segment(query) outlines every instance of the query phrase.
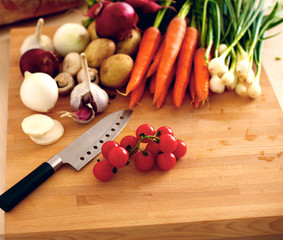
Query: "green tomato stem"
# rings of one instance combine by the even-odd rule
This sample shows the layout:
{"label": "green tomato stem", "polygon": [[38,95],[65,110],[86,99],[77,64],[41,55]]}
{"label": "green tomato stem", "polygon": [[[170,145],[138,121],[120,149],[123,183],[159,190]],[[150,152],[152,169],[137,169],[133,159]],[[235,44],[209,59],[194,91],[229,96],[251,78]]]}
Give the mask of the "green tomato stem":
{"label": "green tomato stem", "polygon": [[141,139],[138,142],[134,148],[130,150],[129,155],[131,155],[136,149],[140,149],[143,153],[143,154],[147,156],[148,154],[147,152],[142,150],[140,147],[140,144],[144,141],[142,140],[148,139],[154,142],[158,143],[159,141],[159,137],[156,136],[161,134],[158,132],[156,133],[154,134],[156,135],[143,135]]}

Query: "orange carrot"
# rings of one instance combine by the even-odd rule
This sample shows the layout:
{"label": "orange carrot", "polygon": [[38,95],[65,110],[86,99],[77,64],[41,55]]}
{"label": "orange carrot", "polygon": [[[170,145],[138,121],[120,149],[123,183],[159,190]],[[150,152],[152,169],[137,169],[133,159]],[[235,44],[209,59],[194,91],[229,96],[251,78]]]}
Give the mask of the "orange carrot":
{"label": "orange carrot", "polygon": [[153,26],[147,28],[144,33],[141,41],[140,44],[138,52],[132,72],[128,83],[126,89],[126,93],[123,95],[127,95],[137,87],[141,82],[152,60],[159,45],[161,38],[161,33],[159,29]]}
{"label": "orange carrot", "polygon": [[144,76],[142,80],[138,86],[132,91],[130,95],[129,108],[131,109],[135,107],[137,103],[141,100],[144,93],[145,87],[147,80],[148,79]]}
{"label": "orange carrot", "polygon": [[190,76],[189,87],[190,95],[192,99],[192,101],[191,102],[196,109],[199,108],[200,104],[200,102],[197,95],[196,94],[195,76],[194,71],[193,69]]}
{"label": "orange carrot", "polygon": [[178,108],[182,105],[185,94],[186,91],[190,80],[190,75],[193,63],[194,55],[198,42],[199,36],[197,28],[193,27],[188,27],[186,30],[186,34],[183,41],[177,61],[176,74],[176,78],[173,90],[173,101],[174,105]]}
{"label": "orange carrot", "polygon": [[164,40],[162,40],[158,49],[155,55],[151,64],[148,69],[148,71],[146,75],[147,78],[151,77],[157,70],[159,64],[163,49],[164,49]]}
{"label": "orange carrot", "polygon": [[198,97],[199,104],[201,105],[205,103],[208,97],[209,93],[209,83],[210,75],[207,64],[205,59],[206,49],[207,48],[201,47],[196,50],[194,57],[194,62],[195,82],[195,86],[196,94]]}
{"label": "orange carrot", "polygon": [[156,81],[156,71],[151,77],[149,85],[149,90],[151,94],[154,94]]}
{"label": "orange carrot", "polygon": [[175,62],[181,47],[184,36],[185,36],[187,24],[185,18],[188,13],[190,8],[191,2],[187,0],[181,9],[178,15],[171,20],[168,26],[166,31],[164,47],[161,57],[157,72],[156,86],[154,94],[153,103],[157,100],[161,94],[166,84],[165,83],[172,68]]}
{"label": "orange carrot", "polygon": [[168,78],[162,91],[159,97],[156,101],[156,105],[157,109],[161,108],[163,105],[166,99],[166,98],[169,88],[171,85],[174,79],[175,75],[176,68],[176,64],[174,64],[168,76]]}

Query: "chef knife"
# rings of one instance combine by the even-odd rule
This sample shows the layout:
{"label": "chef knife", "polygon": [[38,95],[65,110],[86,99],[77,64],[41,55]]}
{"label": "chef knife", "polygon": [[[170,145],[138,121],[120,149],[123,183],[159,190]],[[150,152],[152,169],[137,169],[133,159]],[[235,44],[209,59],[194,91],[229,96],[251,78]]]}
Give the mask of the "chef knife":
{"label": "chef knife", "polygon": [[104,142],[112,140],[117,136],[127,123],[132,114],[132,110],[122,110],[109,114],[94,125],[60,152],[51,158],[46,162],[43,163],[29,174],[1,195],[0,196],[0,208],[7,212],[14,208],[16,205],[41,184],[51,176],[65,163],[70,165],[79,171],[97,155],[101,152],[101,148]]}

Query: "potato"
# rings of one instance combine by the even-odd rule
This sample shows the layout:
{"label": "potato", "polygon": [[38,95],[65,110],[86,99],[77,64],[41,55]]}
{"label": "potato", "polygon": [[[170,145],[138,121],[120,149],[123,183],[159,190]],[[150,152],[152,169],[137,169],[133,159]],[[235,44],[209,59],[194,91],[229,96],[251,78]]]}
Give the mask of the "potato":
{"label": "potato", "polygon": [[91,22],[87,28],[87,30],[90,36],[91,40],[95,40],[95,39],[99,38],[96,32],[96,24],[95,20]]}
{"label": "potato", "polygon": [[101,84],[105,86],[110,88],[119,89],[125,86],[129,79],[134,63],[132,59],[129,55],[119,53],[112,56],[111,56],[103,61],[100,70],[100,80]]}
{"label": "potato", "polygon": [[132,29],[131,34],[123,40],[116,43],[116,53],[121,53],[126,54],[132,56],[137,52],[141,38],[141,33],[135,29]]}
{"label": "potato", "polygon": [[85,51],[86,57],[87,55],[88,66],[94,68],[98,69],[100,67],[103,60],[113,55],[115,52],[116,47],[114,41],[104,38],[97,38],[99,39],[92,40],[86,48]]}

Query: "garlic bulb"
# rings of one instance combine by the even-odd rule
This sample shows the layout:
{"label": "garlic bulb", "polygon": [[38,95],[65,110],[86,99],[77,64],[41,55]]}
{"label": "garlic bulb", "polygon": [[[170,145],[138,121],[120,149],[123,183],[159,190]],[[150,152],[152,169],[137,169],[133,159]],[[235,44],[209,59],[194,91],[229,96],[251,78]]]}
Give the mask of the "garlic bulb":
{"label": "garlic bulb", "polygon": [[88,69],[87,60],[85,53],[81,53],[81,58],[82,68],[86,77],[87,78],[83,78],[83,82],[75,86],[71,93],[70,98],[70,104],[72,108],[75,112],[71,113],[66,112],[61,116],[68,116],[81,123],[86,123],[90,121],[94,116],[95,112],[103,112],[107,108],[109,100],[108,94],[101,88],[96,84],[90,82],[90,77]]}
{"label": "garlic bulb", "polygon": [[26,37],[21,46],[20,51],[21,55],[23,55],[27,50],[38,48],[36,49],[41,49],[54,52],[54,48],[52,40],[47,35],[43,35],[42,32],[42,27],[44,22],[43,18],[40,18],[37,23],[35,34]]}
{"label": "garlic bulb", "polygon": [[[86,78],[83,79],[83,82],[76,85],[71,94],[70,104],[73,109],[73,110],[77,111],[86,101],[92,101],[91,104],[93,105],[95,111],[97,112],[101,112],[105,110],[108,104],[109,98],[107,93],[101,88],[96,84],[92,83],[91,84],[87,63],[87,59],[85,53],[81,53],[81,58],[82,68],[86,77]],[[91,94],[91,96],[89,96],[89,91]],[[90,100],[89,97],[93,98]]]}

